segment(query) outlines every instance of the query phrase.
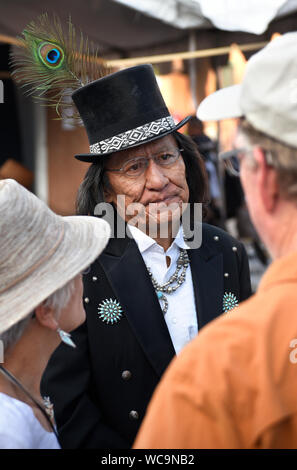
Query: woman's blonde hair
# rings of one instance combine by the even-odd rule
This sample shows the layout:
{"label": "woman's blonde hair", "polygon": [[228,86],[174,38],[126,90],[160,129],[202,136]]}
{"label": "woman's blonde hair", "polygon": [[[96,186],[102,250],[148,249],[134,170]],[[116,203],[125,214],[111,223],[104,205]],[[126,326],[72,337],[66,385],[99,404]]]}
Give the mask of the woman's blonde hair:
{"label": "woman's blonde hair", "polygon": [[279,185],[282,196],[290,200],[297,202],[297,148],[289,146],[255,129],[248,123],[246,119],[243,119],[240,123],[239,130],[247,139],[250,145],[253,146],[257,145],[262,148],[267,155],[269,155],[269,159],[268,163],[274,167],[276,171]]}

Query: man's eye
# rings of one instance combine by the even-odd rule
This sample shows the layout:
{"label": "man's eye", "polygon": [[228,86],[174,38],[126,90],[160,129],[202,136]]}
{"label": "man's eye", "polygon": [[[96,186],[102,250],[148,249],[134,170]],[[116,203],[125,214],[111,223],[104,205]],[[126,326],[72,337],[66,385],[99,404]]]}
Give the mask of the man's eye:
{"label": "man's eye", "polygon": [[173,158],[174,160],[174,155],[167,153],[165,154],[163,154],[158,157],[159,161],[164,162],[168,162],[172,160]]}
{"label": "man's eye", "polygon": [[127,166],[126,171],[127,172],[131,173],[136,172],[141,170],[143,166],[143,162],[139,161],[140,162],[135,162],[130,164]]}
{"label": "man's eye", "polygon": [[129,171],[137,171],[140,167],[141,166],[137,163],[136,163],[132,165],[131,165],[126,169]]}

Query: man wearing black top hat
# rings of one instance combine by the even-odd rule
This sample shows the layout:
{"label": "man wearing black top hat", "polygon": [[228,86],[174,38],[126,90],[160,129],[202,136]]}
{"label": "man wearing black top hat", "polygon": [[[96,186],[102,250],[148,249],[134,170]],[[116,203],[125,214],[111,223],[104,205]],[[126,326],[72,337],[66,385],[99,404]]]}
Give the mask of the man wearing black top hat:
{"label": "man wearing black top hat", "polygon": [[[132,444],[154,390],[170,361],[197,333],[205,324],[249,297],[251,292],[247,257],[243,245],[219,229],[195,220],[195,211],[190,214],[191,223],[200,228],[202,233],[202,246],[192,247],[188,228],[181,221],[185,205],[204,202],[207,193],[205,171],[202,160],[191,140],[176,131],[188,120],[175,124],[161,96],[152,67],[144,65],[120,71],[86,85],[73,94],[73,98],[86,128],[90,143],[90,153],[76,156],[80,160],[92,163],[79,190],[77,205],[79,214],[102,214],[102,202],[108,203],[115,209],[111,222],[115,222],[114,234],[105,250],[84,275],[84,300],[86,312],[86,322],[71,334],[77,347],[73,350],[62,345],[54,352],[43,377],[41,390],[43,396],[49,396],[54,406],[60,441],[63,448],[129,448]],[[128,209],[136,205],[144,209],[137,229],[132,223],[133,212]],[[167,219],[168,234],[164,237],[160,230]],[[148,222],[155,222],[155,235],[148,231]],[[168,210],[171,204],[175,205],[173,211]]]}

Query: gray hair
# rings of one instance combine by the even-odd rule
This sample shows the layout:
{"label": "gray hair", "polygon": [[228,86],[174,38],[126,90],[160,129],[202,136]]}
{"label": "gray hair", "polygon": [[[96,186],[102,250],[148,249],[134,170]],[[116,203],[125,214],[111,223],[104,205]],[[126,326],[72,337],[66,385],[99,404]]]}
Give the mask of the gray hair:
{"label": "gray hair", "polygon": [[[41,303],[46,307],[53,309],[58,316],[63,309],[67,306],[73,293],[75,287],[74,283],[75,277],[61,288],[57,290]],[[0,335],[0,341],[2,341],[4,352],[9,348],[13,347],[21,337],[26,329],[32,317],[32,312],[23,319],[18,322]]]}
{"label": "gray hair", "polygon": [[[278,140],[271,137],[257,130],[250,125],[244,118],[239,127],[239,131],[247,140],[249,145],[261,147],[269,159],[268,163],[275,169],[280,190],[283,197],[296,203],[297,201],[297,149],[287,145]],[[252,167],[257,165],[255,160],[250,157]]]}

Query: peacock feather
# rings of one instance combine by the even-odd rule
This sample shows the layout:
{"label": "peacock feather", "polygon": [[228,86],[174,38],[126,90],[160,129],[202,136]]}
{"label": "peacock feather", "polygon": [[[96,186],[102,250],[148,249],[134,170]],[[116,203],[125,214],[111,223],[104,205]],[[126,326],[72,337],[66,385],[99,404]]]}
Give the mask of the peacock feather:
{"label": "peacock feather", "polygon": [[46,13],[38,17],[36,21],[29,23],[19,39],[19,45],[12,53],[11,62],[13,70],[12,74],[17,83],[24,88],[27,94],[49,106],[55,107],[59,117],[61,117],[61,110],[73,105],[69,97],[72,92],[90,82],[100,78],[110,73],[98,53],[98,48],[80,33],[79,39],[70,18],[68,22],[67,32],[63,30],[61,22],[56,15],[51,20]]}

